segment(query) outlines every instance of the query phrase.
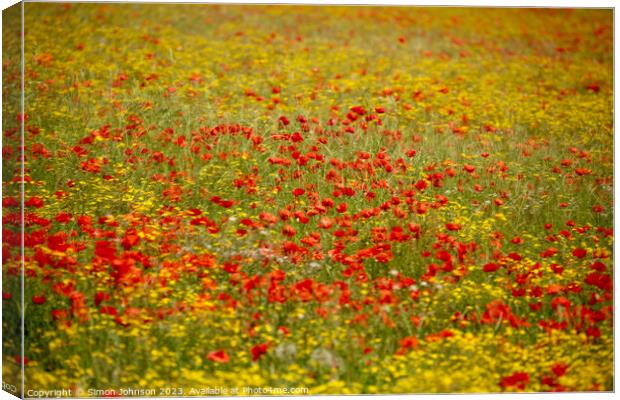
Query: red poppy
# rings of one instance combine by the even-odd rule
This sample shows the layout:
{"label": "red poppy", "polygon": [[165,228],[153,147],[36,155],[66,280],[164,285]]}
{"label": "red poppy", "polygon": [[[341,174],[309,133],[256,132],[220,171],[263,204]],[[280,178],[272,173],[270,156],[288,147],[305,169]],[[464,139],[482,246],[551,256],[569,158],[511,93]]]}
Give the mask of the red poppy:
{"label": "red poppy", "polygon": [[576,170],[575,168],[575,173],[580,176],[587,175],[591,174],[592,171],[590,169],[582,168],[577,168]]}
{"label": "red poppy", "polygon": [[94,301],[96,306],[98,306],[104,301],[106,301],[110,299],[110,295],[104,292],[98,291],[95,296],[95,300]]}
{"label": "red poppy", "polygon": [[398,351],[396,353],[400,355],[406,354],[409,351],[417,348],[419,343],[418,339],[414,336],[409,336],[400,340],[400,347]]}
{"label": "red poppy", "polygon": [[292,237],[296,235],[297,231],[296,232],[295,228],[290,225],[285,225],[283,229],[282,230],[282,234],[288,237]]}
{"label": "red poppy", "polygon": [[584,258],[587,254],[587,250],[581,248],[577,248],[572,251],[572,255],[577,258]]}
{"label": "red poppy", "polygon": [[469,173],[471,173],[475,172],[475,167],[471,165],[467,164],[466,163],[463,167],[463,170]]}
{"label": "red poppy", "polygon": [[445,226],[446,229],[450,231],[457,231],[461,229],[461,226],[458,224],[451,223],[447,223]]}
{"label": "red poppy", "polygon": [[56,222],[62,223],[66,223],[71,221],[72,215],[63,211],[62,211],[57,214],[58,215],[54,218]]}
{"label": "red poppy", "polygon": [[567,364],[561,362],[554,364],[551,368],[552,372],[557,376],[560,377],[565,375],[568,369],[569,368]]}
{"label": "red poppy", "polygon": [[32,207],[39,208],[43,207],[44,203],[43,200],[37,197],[31,197],[23,204],[27,207]]}
{"label": "red poppy", "polygon": [[290,120],[285,116],[280,116],[278,120],[281,125],[284,126],[288,126],[290,124]]}
{"label": "red poppy", "polygon": [[501,266],[497,264],[493,263],[488,263],[483,266],[483,271],[486,272],[494,272],[498,270]]}
{"label": "red poppy", "polygon": [[571,304],[569,300],[565,297],[561,296],[554,298],[551,303],[551,306],[553,310],[558,310],[559,307],[563,307],[566,310],[570,308]]}
{"label": "red poppy", "polygon": [[7,197],[3,199],[2,200],[2,206],[5,207],[17,207],[20,205],[20,201],[19,201],[13,197]]}
{"label": "red poppy", "polygon": [[529,383],[530,379],[528,372],[517,372],[507,377],[503,377],[500,382],[500,386],[504,389],[516,388],[521,390],[525,389],[526,385]]}
{"label": "red poppy", "polygon": [[266,353],[269,346],[269,343],[263,343],[256,345],[251,349],[252,357],[253,361],[257,361],[262,355]]}
{"label": "red poppy", "polygon": [[20,356],[15,356],[14,359],[17,364],[22,365],[26,365],[30,362],[29,361],[28,357],[24,356],[23,358]]}
{"label": "red poppy", "polygon": [[99,311],[101,314],[105,314],[113,316],[117,316],[118,314],[118,312],[116,308],[112,306],[103,306],[105,307],[101,307]]}
{"label": "red poppy", "polygon": [[217,351],[212,351],[208,353],[207,358],[208,359],[214,362],[221,363],[228,363],[230,360],[229,356],[228,356],[224,350],[215,350]]}

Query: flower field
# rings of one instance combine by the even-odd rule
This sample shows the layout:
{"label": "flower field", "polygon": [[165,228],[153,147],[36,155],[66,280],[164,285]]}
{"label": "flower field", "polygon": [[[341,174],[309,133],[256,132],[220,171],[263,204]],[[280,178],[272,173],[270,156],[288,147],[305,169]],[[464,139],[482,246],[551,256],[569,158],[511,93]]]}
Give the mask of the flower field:
{"label": "flower field", "polygon": [[[5,21],[3,40],[3,380],[21,388],[20,370],[25,369],[25,392],[68,389],[81,396],[120,395],[123,388],[169,396],[205,394],[216,388],[288,388],[285,394],[438,393],[541,391],[613,391],[613,15],[611,10],[189,5],[25,3],[25,110],[20,111],[20,20]],[[21,185],[24,189],[24,305],[21,301]],[[20,129],[24,131],[24,176],[20,173]],[[20,314],[24,312],[24,356],[21,352]]]}

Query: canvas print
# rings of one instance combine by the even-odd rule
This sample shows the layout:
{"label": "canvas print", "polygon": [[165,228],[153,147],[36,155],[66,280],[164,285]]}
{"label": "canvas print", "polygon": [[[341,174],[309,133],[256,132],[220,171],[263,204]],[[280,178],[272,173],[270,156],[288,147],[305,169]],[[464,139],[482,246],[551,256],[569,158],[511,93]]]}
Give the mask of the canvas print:
{"label": "canvas print", "polygon": [[182,4],[24,3],[3,11],[2,94],[2,270],[3,390],[22,398],[98,397],[539,392],[596,392],[613,390],[613,9]]}

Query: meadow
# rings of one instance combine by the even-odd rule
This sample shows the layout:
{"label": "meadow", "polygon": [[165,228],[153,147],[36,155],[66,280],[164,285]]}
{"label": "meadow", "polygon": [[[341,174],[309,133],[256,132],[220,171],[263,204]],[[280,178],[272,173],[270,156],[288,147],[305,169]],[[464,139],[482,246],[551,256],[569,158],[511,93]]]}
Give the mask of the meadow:
{"label": "meadow", "polygon": [[[613,15],[611,10],[107,4],[25,4],[25,113],[20,110],[19,20],[4,24],[3,42],[3,380],[21,388],[19,372],[25,368],[25,390],[70,389],[82,395],[119,395],[121,387],[167,395],[205,394],[208,388],[307,388],[295,394],[512,392],[519,391],[613,391]],[[21,185],[24,189],[24,305],[20,303]],[[20,175],[20,130],[24,126],[24,177]],[[20,354],[20,313],[25,314],[24,355]]]}

